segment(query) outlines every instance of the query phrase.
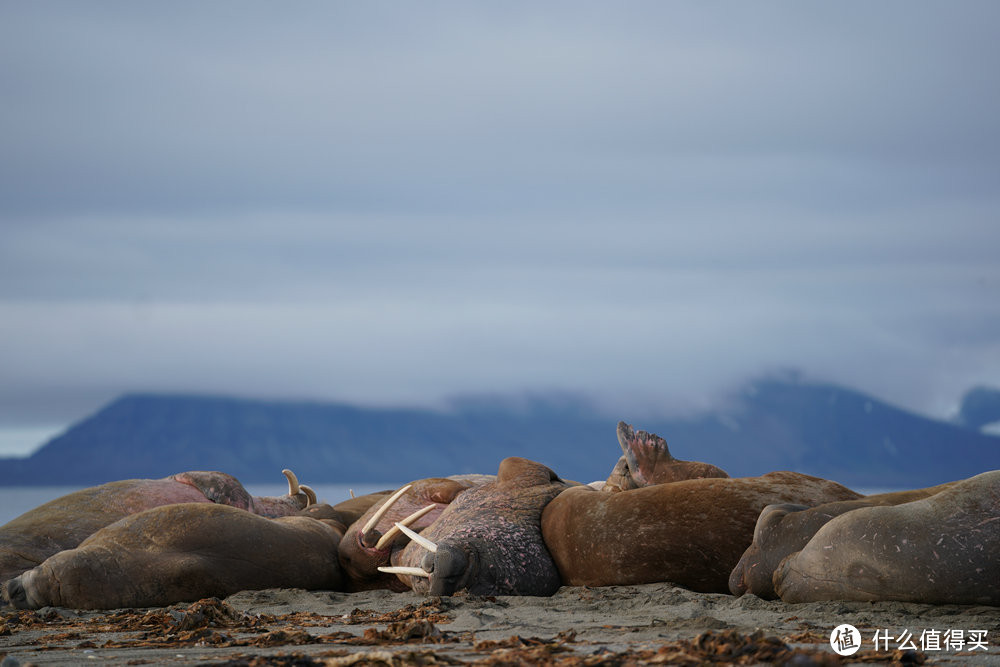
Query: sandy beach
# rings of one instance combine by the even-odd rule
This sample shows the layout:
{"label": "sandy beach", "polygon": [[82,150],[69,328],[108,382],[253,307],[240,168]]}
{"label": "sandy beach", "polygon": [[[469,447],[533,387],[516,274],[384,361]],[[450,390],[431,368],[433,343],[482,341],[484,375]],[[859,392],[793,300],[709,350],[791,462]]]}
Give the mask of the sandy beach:
{"label": "sandy beach", "polygon": [[[213,599],[161,608],[102,611],[79,611],[51,608],[34,611],[0,610],[0,658],[3,666],[109,664],[254,665],[547,664],[565,665],[694,664],[858,664],[863,663],[1000,665],[1000,607],[830,602],[791,605],[757,598],[695,593],[666,583],[603,588],[563,587],[551,598],[458,596],[441,598],[377,591],[353,593],[280,589],[241,592],[222,601]],[[861,630],[863,647],[847,659],[834,654],[829,642],[831,630],[845,622]],[[877,631],[885,639],[876,650],[872,640]],[[984,639],[985,650],[971,641],[976,635]],[[953,645],[941,646],[945,631]],[[909,632],[914,648],[904,646]]]}

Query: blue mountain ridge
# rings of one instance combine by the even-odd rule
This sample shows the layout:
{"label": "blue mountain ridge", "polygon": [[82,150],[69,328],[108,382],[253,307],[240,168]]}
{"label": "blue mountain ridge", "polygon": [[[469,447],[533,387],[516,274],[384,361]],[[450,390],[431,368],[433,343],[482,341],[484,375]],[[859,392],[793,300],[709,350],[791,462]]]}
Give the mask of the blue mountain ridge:
{"label": "blue mountain ridge", "polygon": [[966,477],[1000,467],[1000,438],[954,423],[938,421],[902,410],[858,391],[828,384],[771,378],[748,383],[721,406],[694,418],[649,418],[606,415],[585,400],[543,396],[518,400],[469,400],[457,402],[451,410],[366,408],[337,403],[268,401],[212,396],[139,394],[123,396],[56,437],[27,459],[0,459],[0,485],[86,485],[139,477],[160,477],[186,470],[223,470],[246,483],[277,482],[282,468],[294,469],[305,483],[355,483],[396,481],[471,472],[494,472],[504,456],[521,456],[545,463],[565,478],[586,482],[605,478],[620,455],[614,429],[619,418],[666,438],[675,457],[715,463],[734,476],[756,475],[775,470],[794,470],[833,479],[857,487],[920,487]]}
{"label": "blue mountain ridge", "polygon": [[993,423],[1000,423],[1000,390],[986,387],[975,387],[964,396],[957,418],[958,422],[969,428],[978,429]]}

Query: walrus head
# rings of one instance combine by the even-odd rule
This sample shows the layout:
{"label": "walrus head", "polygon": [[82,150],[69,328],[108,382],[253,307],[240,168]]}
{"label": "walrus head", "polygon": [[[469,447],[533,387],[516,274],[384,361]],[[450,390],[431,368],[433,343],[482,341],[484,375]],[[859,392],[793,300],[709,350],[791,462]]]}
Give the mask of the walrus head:
{"label": "walrus head", "polygon": [[2,587],[2,599],[7,601],[12,606],[19,609],[32,609],[43,606],[31,597],[31,585],[26,586],[24,581],[30,581],[31,570],[21,575],[6,582]]}
{"label": "walrus head", "polygon": [[464,493],[449,506],[432,525],[420,533],[402,525],[398,527],[411,540],[410,544],[392,557],[393,566],[377,568],[382,572],[395,574],[415,591],[437,595],[449,595],[460,590],[479,595],[551,595],[560,585],[558,573],[542,541],[540,522],[544,505],[570,485],[543,464],[516,457],[510,457],[501,461],[495,482],[481,485]]}
{"label": "walrus head", "polygon": [[341,543],[338,555],[348,579],[348,589],[353,590],[388,587],[393,590],[405,590],[406,585],[395,577],[379,572],[380,567],[389,565],[393,553],[406,545],[410,538],[404,533],[404,529],[421,530],[431,524],[455,498],[480,481],[471,478],[457,477],[453,478],[429,478],[412,482],[379,503],[374,504],[348,531]]}
{"label": "walrus head", "polygon": [[288,482],[288,494],[281,496],[252,496],[235,477],[218,471],[189,471],[176,474],[166,478],[197,489],[211,502],[237,507],[268,518],[273,518],[292,515],[317,503],[317,495],[311,487],[300,484],[294,472],[285,468],[282,472]]}
{"label": "walrus head", "polygon": [[[749,592],[766,599],[773,599],[776,595],[773,588],[772,577],[776,565],[787,553],[781,551],[781,558],[775,559],[769,552],[775,548],[770,542],[774,540],[783,518],[788,514],[809,509],[806,505],[787,503],[778,503],[765,506],[758,517],[754,528],[753,539],[730,574],[729,583],[730,592],[737,597]],[[803,545],[798,544],[794,551]]]}
{"label": "walrus head", "polygon": [[685,461],[677,459],[670,453],[666,440],[655,434],[640,430],[636,431],[627,423],[620,421],[617,426],[617,437],[623,454],[608,480],[611,489],[625,490],[690,479],[703,478],[728,478],[728,473],[711,464],[694,461]]}

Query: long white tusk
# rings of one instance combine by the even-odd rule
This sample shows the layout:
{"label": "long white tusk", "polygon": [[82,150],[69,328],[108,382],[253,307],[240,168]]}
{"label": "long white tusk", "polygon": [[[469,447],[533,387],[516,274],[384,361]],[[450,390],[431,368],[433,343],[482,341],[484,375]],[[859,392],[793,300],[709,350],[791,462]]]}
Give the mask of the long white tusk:
{"label": "long white tusk", "polygon": [[431,578],[431,574],[420,568],[399,566],[381,566],[377,569],[382,572],[393,574],[402,574],[427,578]]}
{"label": "long white tusk", "polygon": [[426,549],[431,552],[436,553],[437,549],[437,545],[429,539],[423,537],[418,533],[399,522],[395,522],[395,526],[414,541]]}
{"label": "long white tusk", "polygon": [[288,495],[293,496],[298,494],[300,490],[299,483],[295,474],[289,469],[283,469],[282,474],[287,478],[289,487]]}
{"label": "long white tusk", "polygon": [[375,526],[388,510],[412,485],[406,485],[400,489],[387,499],[379,509],[369,520],[361,530],[361,534],[364,535],[374,528]]}
{"label": "long white tusk", "polygon": [[300,485],[300,491],[306,495],[307,499],[307,503],[306,508],[312,505],[316,505],[318,500],[317,495],[314,490],[310,487],[306,485]]}
{"label": "long white tusk", "polygon": [[349,489],[350,498],[355,499],[356,497],[353,490],[354,489]]}
{"label": "long white tusk", "polygon": [[[408,526],[438,506],[435,504],[431,504],[415,512],[398,523],[404,526]],[[386,546],[400,531],[399,527],[393,526],[379,539],[374,548],[379,551]]]}

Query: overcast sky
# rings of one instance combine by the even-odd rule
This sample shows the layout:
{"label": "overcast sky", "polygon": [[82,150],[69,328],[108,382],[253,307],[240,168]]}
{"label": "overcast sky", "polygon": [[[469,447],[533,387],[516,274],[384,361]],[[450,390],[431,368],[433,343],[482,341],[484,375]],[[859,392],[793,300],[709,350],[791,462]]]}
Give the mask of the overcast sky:
{"label": "overcast sky", "polygon": [[42,2],[0,2],[0,430],[65,426],[126,391],[183,391],[343,400],[376,405],[437,404],[460,393],[580,392],[618,410],[674,410],[702,407],[750,378],[784,368],[857,388],[913,410],[946,417],[964,391],[975,384],[1000,385],[1000,44],[997,2],[371,2]]}

